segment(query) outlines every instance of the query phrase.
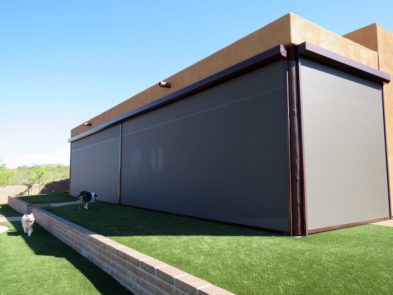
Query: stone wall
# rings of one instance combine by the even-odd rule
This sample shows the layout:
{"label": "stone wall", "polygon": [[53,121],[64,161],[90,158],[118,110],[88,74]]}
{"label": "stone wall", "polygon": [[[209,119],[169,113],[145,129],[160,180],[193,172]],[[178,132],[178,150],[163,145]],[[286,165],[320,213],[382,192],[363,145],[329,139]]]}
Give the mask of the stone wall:
{"label": "stone wall", "polygon": [[[36,222],[59,239],[74,249],[113,277],[121,284],[135,294],[152,295],[163,295],[167,294],[186,295],[192,294],[193,295],[228,295],[233,294],[208,282],[191,275],[167,264],[109,239],[77,225],[40,208],[32,207]],[[9,205],[17,211],[24,213],[29,205],[29,204],[17,198],[9,197]]]}
{"label": "stone wall", "polygon": [[31,206],[30,204],[24,201],[23,201],[16,197],[8,197],[8,205],[14,209],[16,211],[22,214],[24,214],[29,206]]}

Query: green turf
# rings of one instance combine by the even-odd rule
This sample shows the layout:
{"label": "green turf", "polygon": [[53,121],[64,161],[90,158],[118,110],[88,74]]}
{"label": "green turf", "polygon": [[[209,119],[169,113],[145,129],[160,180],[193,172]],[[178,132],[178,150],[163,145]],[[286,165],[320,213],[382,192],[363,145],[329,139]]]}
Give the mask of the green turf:
{"label": "green turf", "polygon": [[40,195],[28,196],[20,197],[20,199],[21,199],[32,204],[36,204],[55,203],[68,202],[77,200],[77,198],[70,196],[66,193],[52,193],[50,194],[44,194]]}
{"label": "green turf", "polygon": [[20,214],[14,210],[8,205],[0,205],[0,217],[8,217],[21,216],[21,214]]}
{"label": "green turf", "polygon": [[35,294],[39,295],[44,294],[130,294],[126,289],[119,284],[112,278],[73,250],[54,237],[38,225],[34,226],[34,234],[29,238],[21,234],[21,228],[20,223],[2,223],[1,225],[9,227],[10,232],[0,234],[0,294]]}
{"label": "green turf", "polygon": [[252,229],[221,224],[167,214],[98,202],[91,205],[88,211],[78,210],[73,206],[50,208],[48,210],[101,234],[168,263],[238,294],[392,294],[393,286],[393,228],[371,225],[362,226],[312,235],[306,238],[298,238],[276,235]]}

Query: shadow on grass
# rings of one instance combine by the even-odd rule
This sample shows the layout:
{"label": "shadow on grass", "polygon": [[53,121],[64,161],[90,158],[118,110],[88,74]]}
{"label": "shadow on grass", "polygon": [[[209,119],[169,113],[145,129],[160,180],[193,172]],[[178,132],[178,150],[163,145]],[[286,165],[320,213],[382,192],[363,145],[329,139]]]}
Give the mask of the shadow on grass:
{"label": "shadow on grass", "polygon": [[5,217],[9,217],[20,216],[21,214],[12,209],[9,205],[0,205],[0,217],[5,216]]}
{"label": "shadow on grass", "polygon": [[6,233],[10,236],[22,236],[29,247],[33,250],[36,255],[51,256],[65,259],[68,261],[86,277],[95,287],[100,294],[132,294],[111,277],[85,258],[53,236],[40,226],[36,224],[34,226],[34,232],[32,236],[28,237],[24,234],[20,223],[13,223],[16,230]]}
{"label": "shadow on grass", "polygon": [[121,206],[103,202],[97,202],[90,205],[88,210],[78,210],[76,206],[68,206],[44,209],[104,236],[155,236],[159,235],[172,236],[193,236],[197,235],[210,236],[272,236],[285,237],[285,235],[246,227],[216,222],[208,221],[196,218],[188,217],[125,206]]}

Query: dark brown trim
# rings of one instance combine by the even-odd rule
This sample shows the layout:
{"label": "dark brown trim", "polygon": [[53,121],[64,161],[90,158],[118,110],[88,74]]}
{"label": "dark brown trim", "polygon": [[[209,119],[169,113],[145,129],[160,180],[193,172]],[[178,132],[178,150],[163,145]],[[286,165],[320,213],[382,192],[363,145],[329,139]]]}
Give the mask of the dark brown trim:
{"label": "dark brown trim", "polygon": [[290,139],[289,143],[290,161],[290,179],[291,201],[290,200],[291,210],[292,225],[291,234],[296,236],[307,235],[305,208],[304,183],[303,162],[302,136],[301,125],[299,78],[299,65],[297,52],[294,46],[287,47],[288,57],[288,97],[289,119],[289,129]]}
{"label": "dark brown trim", "polygon": [[392,206],[391,201],[390,182],[389,164],[387,140],[386,131],[386,127],[385,108],[385,103],[384,90],[382,86],[382,104],[383,124],[384,136],[385,156],[386,169],[387,179],[388,198],[389,216],[392,216],[392,210],[391,212]]}
{"label": "dark brown trim", "polygon": [[284,45],[279,45],[273,48],[237,64],[190,85],[136,109],[126,113],[106,122],[70,138],[68,141],[73,142],[112,126],[124,120],[133,118],[154,110],[202,91],[206,89],[251,71],[265,65],[286,57],[287,53]]}
{"label": "dark brown trim", "polygon": [[308,233],[311,234],[327,231],[345,228],[361,225],[373,223],[383,221],[389,220],[392,218],[388,217],[383,217],[385,218],[379,218],[363,221],[345,224],[324,227],[313,229],[308,230]]}
{"label": "dark brown trim", "polygon": [[375,82],[390,82],[390,75],[388,74],[345,57],[328,50],[322,48],[318,46],[306,42],[297,46],[297,51],[300,56],[304,56],[328,65],[348,72]]}

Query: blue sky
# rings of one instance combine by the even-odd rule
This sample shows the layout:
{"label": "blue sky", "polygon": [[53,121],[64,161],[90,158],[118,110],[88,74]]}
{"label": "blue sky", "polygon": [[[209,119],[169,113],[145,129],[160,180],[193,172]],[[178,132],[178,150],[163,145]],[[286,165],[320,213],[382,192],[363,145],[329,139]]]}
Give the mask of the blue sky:
{"label": "blue sky", "polygon": [[156,83],[289,12],[294,12],[336,33],[343,34],[374,22],[380,23],[393,32],[393,1],[234,1],[228,0],[202,1],[139,1],[59,0],[55,1],[29,0],[1,0],[0,6],[0,161],[10,167],[25,165],[56,163],[67,164],[69,160],[69,145],[67,141],[70,129]]}

